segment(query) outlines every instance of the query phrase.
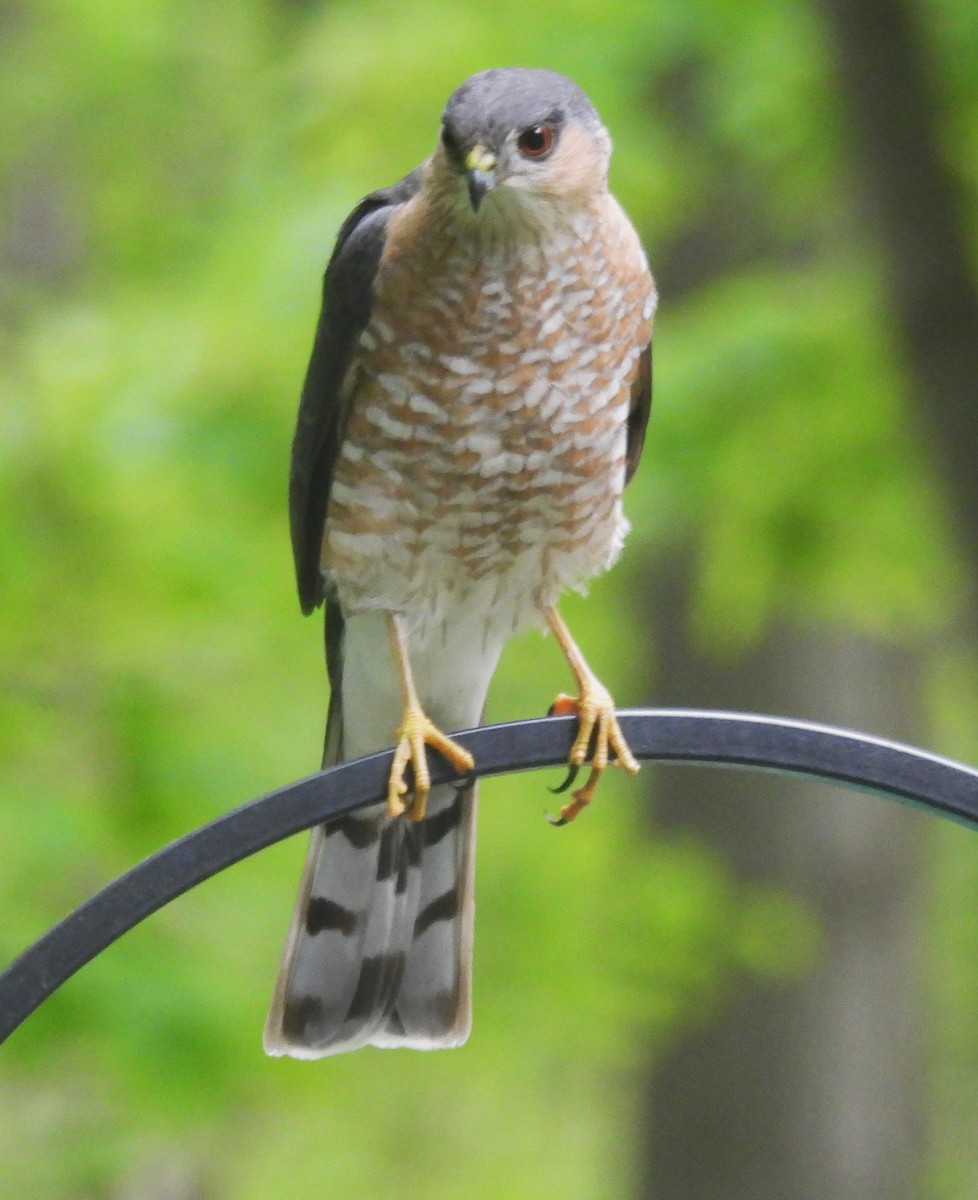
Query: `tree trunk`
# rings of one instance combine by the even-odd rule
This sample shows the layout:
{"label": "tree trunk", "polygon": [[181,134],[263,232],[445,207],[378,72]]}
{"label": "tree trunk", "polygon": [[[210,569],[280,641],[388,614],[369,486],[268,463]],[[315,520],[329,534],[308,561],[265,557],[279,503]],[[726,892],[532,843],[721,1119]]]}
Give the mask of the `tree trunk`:
{"label": "tree trunk", "polygon": [[[746,878],[797,887],[822,918],[826,942],[815,973],[792,984],[754,988],[703,1033],[687,1035],[658,1066],[648,1087],[648,1152],[641,1196],[675,1200],[763,1200],[767,1197],[900,1200],[920,1194],[922,1106],[920,1008],[916,972],[919,949],[917,850],[927,834],[926,819],[877,801],[795,781],[725,773],[661,772],[660,825],[689,825],[721,845]],[[865,203],[867,236],[876,237],[887,268],[887,293],[920,425],[948,502],[949,519],[969,567],[971,626],[978,629],[978,403],[978,298],[959,188],[940,153],[935,83],[918,10],[906,0],[820,0],[835,48],[855,178]],[[756,708],[828,721],[918,742],[916,662],[900,650],[827,631],[774,630],[748,660],[724,669],[687,645],[683,589],[673,580],[657,598],[662,666],[656,692],[663,703]]]}
{"label": "tree trunk", "polygon": [[978,298],[970,238],[963,217],[965,206],[957,181],[945,165],[939,144],[937,90],[921,23],[922,11],[902,0],[820,0],[834,40],[844,104],[848,113],[852,167],[868,211],[867,233],[875,236],[888,268],[890,306],[901,338],[911,389],[949,505],[950,519],[970,566],[972,627],[978,628],[978,408]]}
{"label": "tree trunk", "polygon": [[[739,995],[707,1029],[690,1031],[656,1064],[648,1089],[643,1200],[913,1200],[922,1157],[922,1040],[917,972],[919,851],[928,831],[927,817],[876,798],[802,780],[727,771],[662,769],[656,781],[656,837],[676,827],[691,827],[723,853],[746,883],[767,883],[800,894],[820,922],[823,940],[815,969],[794,982],[759,986],[744,982]],[[660,664],[656,693],[664,704],[756,710],[813,719],[913,741],[920,728],[913,716],[918,676],[913,657],[897,648],[827,631],[774,630],[747,660],[726,668],[697,653],[685,640],[684,589],[675,578],[655,594]]]}

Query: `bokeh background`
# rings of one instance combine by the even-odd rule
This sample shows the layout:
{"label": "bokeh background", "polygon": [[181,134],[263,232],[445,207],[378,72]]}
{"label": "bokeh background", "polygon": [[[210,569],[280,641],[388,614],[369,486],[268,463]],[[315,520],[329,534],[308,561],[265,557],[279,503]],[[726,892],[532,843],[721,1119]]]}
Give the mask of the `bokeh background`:
{"label": "bokeh background", "polygon": [[[555,5],[463,0],[0,0],[0,962],[137,859],[221,811],[316,768],[326,699],[318,621],[299,618],[288,547],[284,487],[294,411],[314,327],[322,268],[341,219],[365,191],[397,179],[430,152],[445,98],[466,75],[490,65],[544,65],[567,72],[588,90],[616,138],[612,184],[641,231],[660,284],[654,415],[643,468],[627,499],[634,528],[622,563],[565,613],[618,702],[755,709],[845,724],[978,761],[978,306],[975,253],[978,188],[978,30],[972,0],[577,0]],[[576,827],[557,834],[544,823],[545,775],[485,784],[480,824],[474,1035],[465,1049],[439,1054],[365,1051],[312,1065],[264,1059],[259,1037],[303,855],[303,838],[272,849],[182,898],[111,948],[45,1004],[0,1053],[0,1195],[33,1200],[295,1200],[372,1197],[917,1200],[974,1196],[978,1181],[978,846],[973,834],[874,798],[755,775],[646,767],[637,781],[615,779]],[[512,645],[490,695],[489,719],[541,714],[568,679],[552,642],[532,634]]]}

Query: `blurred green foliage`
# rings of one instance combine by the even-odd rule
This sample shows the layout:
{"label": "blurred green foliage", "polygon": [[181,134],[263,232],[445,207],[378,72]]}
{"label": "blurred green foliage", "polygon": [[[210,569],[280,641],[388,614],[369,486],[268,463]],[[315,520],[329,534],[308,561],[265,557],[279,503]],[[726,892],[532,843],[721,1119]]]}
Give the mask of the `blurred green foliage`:
{"label": "blurred green foliage", "polygon": [[[5,961],[103,883],[174,836],[317,765],[325,698],[318,623],[298,617],[285,520],[285,476],[295,406],[317,311],[321,271],[340,220],[364,191],[399,178],[430,150],[445,97],[467,74],[492,64],[548,65],[574,76],[591,94],[617,140],[612,182],[657,260],[698,244],[709,261],[710,230],[729,225],[740,255],[705,267],[702,285],[663,300],[657,332],[657,399],[646,464],[630,495],[630,565],[566,606],[572,625],[623,704],[651,701],[641,621],[622,636],[627,579],[654,579],[654,555],[680,540],[696,539],[698,633],[719,652],[737,653],[779,612],[890,636],[927,638],[948,627],[963,574],[947,543],[941,490],[921,456],[872,254],[853,225],[837,101],[821,27],[807,3],[572,1],[556,6],[433,0],[323,4],[251,0],[5,0],[0,16],[0,959]],[[539,816],[548,799],[540,776],[485,785],[480,830],[475,1036],[456,1054],[360,1053],[313,1066],[263,1059],[258,1038],[303,854],[302,840],[270,850],[184,897],[112,948],[49,1001],[4,1049],[0,1073],[0,1167],[4,1195],[49,1199],[150,1196],[301,1200],[316,1196],[620,1197],[634,1168],[627,1146],[636,1071],[678,1024],[704,1019],[745,973],[775,978],[803,970],[818,951],[818,931],[792,898],[745,888],[702,846],[645,841],[636,785],[617,780],[579,829],[557,836]],[[947,152],[977,187],[975,24],[963,0],[926,9],[947,82]],[[490,720],[541,713],[565,679],[555,649],[533,635],[510,647],[491,697]],[[960,700],[969,684],[946,658],[934,677],[935,713],[957,753],[978,755]],[[975,870],[950,839],[944,901],[978,892]],[[971,916],[946,934],[942,963],[978,936]],[[963,1047],[962,1003],[945,1014]]]}

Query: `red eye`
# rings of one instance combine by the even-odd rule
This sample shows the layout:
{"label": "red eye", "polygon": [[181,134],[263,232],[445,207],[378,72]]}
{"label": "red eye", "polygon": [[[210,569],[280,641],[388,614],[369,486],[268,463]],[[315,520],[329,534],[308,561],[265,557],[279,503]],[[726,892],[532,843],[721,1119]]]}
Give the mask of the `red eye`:
{"label": "red eye", "polygon": [[540,158],[546,155],[552,148],[555,137],[554,128],[550,125],[538,125],[524,130],[519,137],[517,143],[519,150],[526,158]]}

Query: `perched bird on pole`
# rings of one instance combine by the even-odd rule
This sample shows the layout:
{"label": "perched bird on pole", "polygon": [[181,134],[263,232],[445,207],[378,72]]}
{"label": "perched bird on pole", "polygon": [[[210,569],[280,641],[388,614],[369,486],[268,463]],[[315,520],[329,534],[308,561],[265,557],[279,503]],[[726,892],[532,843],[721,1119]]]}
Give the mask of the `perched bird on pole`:
{"label": "perched bird on pole", "polygon": [[[634,772],[639,768],[618,727],[611,695],[592,673],[557,610],[558,598],[613,564],[627,531],[621,496],[640,459],[651,398],[651,329],[657,294],[637,234],[607,187],[611,140],[584,91],[548,69],[492,69],[469,78],[449,99],[432,157],[396,184],[366,196],[343,224],[325,276],[321,314],[299,408],[290,479],[291,529],[300,600],[305,613],[324,603],[330,697],[324,766],[396,745],[386,802],[314,830],[265,1035],[266,1051],[311,1059],[365,1045],[435,1048],[461,1044],[470,1032],[475,804],[472,756],[445,732],[479,724],[490,680],[505,642],[527,625],[549,626],[566,657],[579,691],[554,702],[558,711],[579,714],[569,771],[590,763],[589,774],[556,823],[567,823],[587,804],[609,761]],[[459,784],[430,787],[425,747],[442,754],[460,774]]]}

